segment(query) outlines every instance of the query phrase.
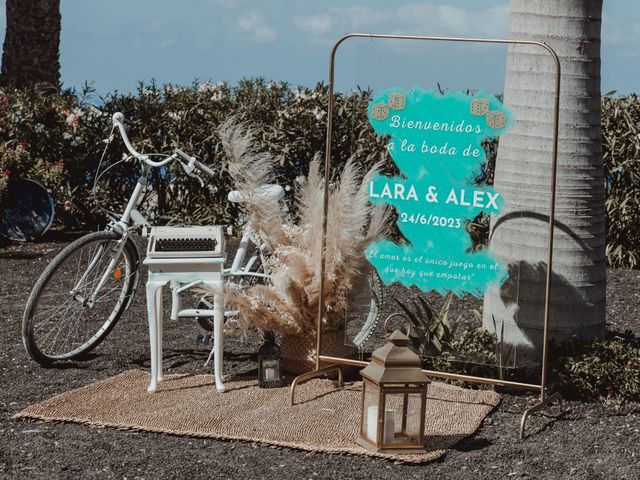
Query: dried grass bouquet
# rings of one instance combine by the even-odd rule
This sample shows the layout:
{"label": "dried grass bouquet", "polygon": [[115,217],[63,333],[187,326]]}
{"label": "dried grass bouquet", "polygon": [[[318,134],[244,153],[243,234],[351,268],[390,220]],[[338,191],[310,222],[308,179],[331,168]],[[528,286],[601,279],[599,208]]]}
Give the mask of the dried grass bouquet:
{"label": "dried grass bouquet", "polygon": [[[277,202],[266,202],[259,194],[261,187],[274,182],[274,159],[267,154],[257,151],[252,130],[232,119],[220,126],[219,135],[229,161],[228,169],[237,190],[241,191],[247,200],[241,206],[256,237],[265,241],[269,251],[264,266],[269,278],[267,283],[228,289],[226,293],[227,303],[240,311],[239,326],[244,329],[255,328],[280,332],[285,336],[315,336],[319,298],[324,178],[320,172],[320,158],[318,154],[310,163],[308,176],[300,181],[294,197],[296,216],[285,213]],[[383,233],[388,222],[388,210],[371,204],[368,198],[367,188],[372,175],[378,171],[380,163],[364,174],[354,160],[350,159],[331,185],[328,208],[325,278],[325,311],[323,331],[337,330],[343,326],[345,309],[357,276],[370,267],[364,256],[364,249]]]}

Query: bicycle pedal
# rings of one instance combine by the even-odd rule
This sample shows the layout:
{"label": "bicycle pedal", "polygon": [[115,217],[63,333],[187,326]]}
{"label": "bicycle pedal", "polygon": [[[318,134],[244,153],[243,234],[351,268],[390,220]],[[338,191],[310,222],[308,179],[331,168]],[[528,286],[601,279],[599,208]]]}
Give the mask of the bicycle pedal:
{"label": "bicycle pedal", "polygon": [[196,338],[196,343],[200,345],[208,345],[212,343],[213,343],[213,335],[209,332],[205,332],[198,334]]}

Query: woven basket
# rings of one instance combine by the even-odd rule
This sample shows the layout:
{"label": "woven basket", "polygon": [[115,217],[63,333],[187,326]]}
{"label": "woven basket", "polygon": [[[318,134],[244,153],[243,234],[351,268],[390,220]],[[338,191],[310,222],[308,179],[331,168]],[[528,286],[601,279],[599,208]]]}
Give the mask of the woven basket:
{"label": "woven basket", "polygon": [[[316,352],[316,338],[314,334],[313,336],[285,336],[281,339],[280,346],[282,357],[282,368],[291,374],[298,375],[315,369]],[[322,337],[322,347],[321,351],[323,355],[346,358],[354,358],[357,353],[357,348],[352,345],[345,345],[345,334],[344,330],[331,331],[323,332]]]}

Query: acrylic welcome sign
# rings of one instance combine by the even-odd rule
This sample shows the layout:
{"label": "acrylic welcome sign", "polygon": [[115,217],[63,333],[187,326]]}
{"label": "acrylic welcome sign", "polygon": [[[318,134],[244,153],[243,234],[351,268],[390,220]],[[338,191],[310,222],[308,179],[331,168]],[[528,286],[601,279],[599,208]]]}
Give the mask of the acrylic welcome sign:
{"label": "acrylic welcome sign", "polygon": [[509,276],[505,264],[487,249],[472,251],[472,241],[465,225],[481,213],[498,214],[505,203],[500,193],[489,187],[478,185],[476,179],[487,158],[481,142],[505,133],[513,123],[512,115],[495,96],[482,92],[471,95],[461,93],[441,94],[417,88],[409,90],[394,88],[380,92],[370,101],[367,117],[376,133],[388,139],[388,150],[401,174],[393,177],[376,175],[369,184],[369,198],[373,203],[393,205],[398,215],[397,226],[408,242],[400,243],[385,238],[373,244],[366,250],[366,257],[375,267],[384,283],[388,285],[397,282],[407,287],[414,286],[426,292],[435,291],[441,294],[452,292],[461,297],[468,293],[480,298],[491,285],[502,285]]}
{"label": "acrylic welcome sign", "polygon": [[[340,148],[345,149],[344,125],[352,124],[351,156],[370,159],[378,154],[377,148],[383,141],[398,171],[372,178],[366,188],[372,203],[393,207],[398,230],[366,248],[367,268],[360,269],[346,300],[344,346],[359,349],[360,361],[330,353],[318,355],[321,374],[338,365],[365,366],[368,354],[385,343],[387,334],[397,329],[405,331],[429,376],[472,382],[511,386],[545,393],[546,356],[542,355],[538,377],[529,369],[518,369],[516,359],[530,352],[529,344],[510,341],[524,329],[532,326],[540,332],[526,341],[542,352],[549,323],[549,292],[530,288],[542,276],[552,272],[552,242],[548,243],[547,262],[514,259],[506,249],[491,250],[486,239],[471,233],[470,222],[485,228],[489,225],[485,215],[492,215],[494,231],[504,235],[548,218],[549,232],[553,232],[555,171],[557,163],[557,151],[560,73],[558,56],[545,44],[530,40],[475,39],[377,34],[349,34],[337,41],[331,52],[325,154],[327,168],[331,170],[335,118],[340,118]],[[542,187],[538,203],[514,190],[501,192],[484,181],[483,174],[491,175],[491,168],[486,168],[487,156],[494,154],[499,136],[502,146],[518,143],[518,132],[530,127],[535,115],[540,115],[540,127],[549,126],[549,138],[539,148],[549,153],[549,198]],[[505,97],[505,105],[489,92],[507,92],[504,82],[508,58],[535,58],[536,65],[527,72],[537,89],[539,104],[529,112]],[[479,92],[470,95],[462,93],[441,94],[415,85],[436,87],[443,79],[445,69],[448,73],[446,88]],[[318,342],[326,353],[322,324],[326,307],[321,299],[317,320]],[[357,98],[339,103],[334,90],[336,86],[344,91],[350,88]],[[548,51],[545,68],[538,68],[540,59],[530,54],[535,47]],[[522,322],[538,314],[540,304],[545,306],[543,324]],[[369,101],[364,129],[359,101]],[[510,168],[506,155],[497,169]],[[511,111],[530,120],[520,124]],[[372,129],[381,143],[369,142]],[[541,104],[553,115],[543,119]],[[486,302],[493,298],[499,300],[496,309]],[[521,419],[524,426],[531,409]],[[469,56],[459,57],[463,49]],[[540,252],[531,252],[535,260]]]}

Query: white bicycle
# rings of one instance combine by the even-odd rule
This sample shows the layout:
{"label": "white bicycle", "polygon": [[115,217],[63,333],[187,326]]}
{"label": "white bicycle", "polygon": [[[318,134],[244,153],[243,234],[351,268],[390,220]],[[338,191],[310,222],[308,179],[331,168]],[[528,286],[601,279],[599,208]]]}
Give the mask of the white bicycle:
{"label": "white bicycle", "polygon": [[[131,157],[140,163],[142,171],[122,215],[110,214],[111,219],[104,230],[84,235],[67,246],[49,263],[36,282],[28,298],[23,316],[22,333],[24,347],[31,358],[42,365],[61,360],[80,359],[100,344],[111,331],[125,310],[129,308],[137,288],[140,264],[140,256],[132,234],[140,228],[149,226],[148,222],[137,209],[144,195],[150,168],[159,168],[177,161],[186,174],[199,180],[202,187],[206,184],[194,171],[213,177],[215,173],[200,161],[177,148],[172,155],[149,155],[136,152],[129,140],[124,125],[124,115],[118,112],[113,115],[111,132],[96,174],[94,189],[100,176],[102,161],[117,128]],[[224,269],[225,282],[240,284],[264,280],[269,277],[264,271],[264,256],[268,253],[264,244],[253,244],[250,225],[245,225],[242,237],[231,267]],[[382,290],[376,275],[371,285],[373,294],[368,314],[363,326],[355,336],[354,343],[359,346],[365,341],[378,321]],[[278,185],[268,185],[259,193],[269,201],[279,201],[284,195],[284,190]],[[213,319],[209,317],[196,317],[201,326],[208,330],[213,330]],[[233,190],[228,197],[231,202],[244,202],[243,193]],[[205,298],[198,307],[206,310],[213,307]],[[226,311],[225,318],[237,315],[237,311]],[[162,159],[152,161],[151,156]]]}

